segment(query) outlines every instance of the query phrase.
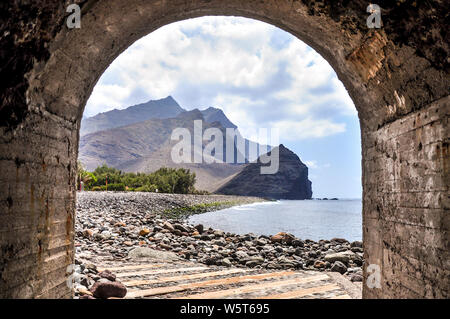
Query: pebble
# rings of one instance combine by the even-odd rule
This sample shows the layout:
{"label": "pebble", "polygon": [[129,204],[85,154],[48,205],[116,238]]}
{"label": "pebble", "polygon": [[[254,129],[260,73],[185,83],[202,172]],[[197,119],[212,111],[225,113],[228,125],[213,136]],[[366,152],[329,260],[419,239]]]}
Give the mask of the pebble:
{"label": "pebble", "polygon": [[140,229],[139,236],[146,236],[146,235],[150,234],[150,230],[146,228],[145,228],[141,230]]}
{"label": "pebble", "polygon": [[322,269],[325,268],[325,262],[318,260],[317,259],[314,263],[314,268]]}
{"label": "pebble", "polygon": [[[306,269],[322,271],[335,271],[343,273],[354,281],[358,281],[363,263],[362,242],[356,241],[351,243],[343,238],[315,241],[297,238],[291,234],[283,232],[274,235],[234,234],[215,229],[207,228],[200,224],[191,225],[181,218],[170,218],[164,215],[165,209],[224,200],[229,197],[221,195],[178,195],[174,194],[83,192],[77,194],[77,221],[75,227],[76,258],[82,258],[90,278],[95,275],[100,278],[95,268],[98,258],[109,258],[110,260],[145,259],[168,261],[186,259],[212,265],[231,267],[259,267],[269,269]],[[256,199],[243,197],[250,202]]]}
{"label": "pebble", "polygon": [[363,276],[360,274],[351,274],[350,276],[350,280],[353,282],[362,282],[363,280]]}

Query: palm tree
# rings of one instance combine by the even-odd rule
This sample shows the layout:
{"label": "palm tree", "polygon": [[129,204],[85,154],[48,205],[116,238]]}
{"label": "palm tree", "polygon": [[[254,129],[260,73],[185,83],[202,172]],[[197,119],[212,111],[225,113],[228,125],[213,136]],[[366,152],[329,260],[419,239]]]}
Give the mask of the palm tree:
{"label": "palm tree", "polygon": [[96,176],[92,173],[85,170],[81,162],[79,160],[77,163],[77,180],[78,178],[77,189],[80,190],[81,190],[81,183],[85,183],[83,184],[88,185],[92,182],[96,182],[97,180]]}

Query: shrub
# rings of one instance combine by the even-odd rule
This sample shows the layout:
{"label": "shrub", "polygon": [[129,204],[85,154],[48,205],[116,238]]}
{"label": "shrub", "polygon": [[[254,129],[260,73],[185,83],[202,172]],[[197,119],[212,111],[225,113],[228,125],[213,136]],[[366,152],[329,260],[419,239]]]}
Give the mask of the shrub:
{"label": "shrub", "polygon": [[[122,183],[117,183],[113,184],[108,184],[107,189],[109,191],[125,191],[126,189],[124,184]],[[106,190],[106,185],[105,188]]]}
{"label": "shrub", "polygon": [[152,185],[146,185],[136,188],[135,191],[140,192],[156,192],[157,187],[155,185],[151,184]]}
{"label": "shrub", "polygon": [[191,193],[197,195],[210,195],[211,193],[207,191],[203,190],[195,190]]}
{"label": "shrub", "polygon": [[[125,173],[115,168],[111,168],[104,164],[98,167],[91,173],[84,174],[89,177],[89,184],[85,187],[94,191],[129,191],[156,192],[156,190],[163,193],[179,193],[181,194],[196,193],[194,186],[196,179],[195,173],[191,173],[190,170],[181,168],[177,169],[164,167],[150,174],[138,173]],[[197,192],[202,194],[207,192]]]}

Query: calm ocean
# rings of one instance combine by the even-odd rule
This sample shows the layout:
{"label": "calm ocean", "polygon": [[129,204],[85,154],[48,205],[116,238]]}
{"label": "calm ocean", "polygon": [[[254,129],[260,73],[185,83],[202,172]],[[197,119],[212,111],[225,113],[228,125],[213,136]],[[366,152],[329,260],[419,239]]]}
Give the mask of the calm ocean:
{"label": "calm ocean", "polygon": [[191,216],[188,220],[194,224],[200,223],[208,227],[239,234],[253,233],[259,235],[271,235],[281,232],[289,232],[301,239],[310,239],[316,241],[323,239],[330,239],[335,237],[344,238],[350,241],[362,240],[362,203],[360,199],[353,200],[282,200],[274,202],[268,202],[239,206],[213,212]]}

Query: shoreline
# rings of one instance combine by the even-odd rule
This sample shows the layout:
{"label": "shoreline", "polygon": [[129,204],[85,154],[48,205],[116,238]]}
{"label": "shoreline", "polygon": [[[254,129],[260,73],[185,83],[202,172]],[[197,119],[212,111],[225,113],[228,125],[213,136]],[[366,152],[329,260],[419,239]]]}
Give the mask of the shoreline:
{"label": "shoreline", "polygon": [[[203,223],[206,227],[217,228],[228,232],[242,235],[251,232],[258,236],[262,235],[269,236],[281,232],[290,232],[295,236],[303,240],[307,239],[317,242],[338,237],[343,238],[350,242],[355,241],[362,241],[362,221],[358,223],[362,216],[360,200],[342,200],[340,204],[324,203],[318,202],[318,205],[309,205],[310,200],[277,200],[241,205],[220,211],[203,213],[187,217],[186,221],[192,224]],[[339,219],[334,223],[333,218]],[[344,202],[344,205],[339,205]]]}
{"label": "shoreline", "polygon": [[362,281],[363,250],[361,241],[350,242],[341,238],[317,241],[300,239],[288,233],[281,233],[268,235],[236,234],[187,223],[188,216],[235,206],[267,201],[261,198],[221,195],[194,195],[124,192],[79,192],[77,196],[77,220],[75,228],[76,259],[99,264],[106,260],[129,260],[131,251],[144,248],[154,250],[171,252],[184,259],[209,265],[270,269],[300,269],[322,271],[335,271],[347,276],[351,281],[358,282]]}
{"label": "shoreline", "polygon": [[[77,192],[77,208],[84,208],[78,205],[81,200],[82,205],[93,200],[97,202],[103,202],[109,200],[114,201],[113,206],[103,205],[102,209],[121,209],[126,210],[133,209],[140,213],[151,213],[152,215],[181,220],[185,219],[192,215],[215,211],[236,206],[265,202],[270,202],[270,200],[258,197],[229,195],[210,194],[206,195],[188,194],[176,194],[162,193],[140,192],[88,191]],[[121,205],[120,200],[127,200],[126,205]]]}

